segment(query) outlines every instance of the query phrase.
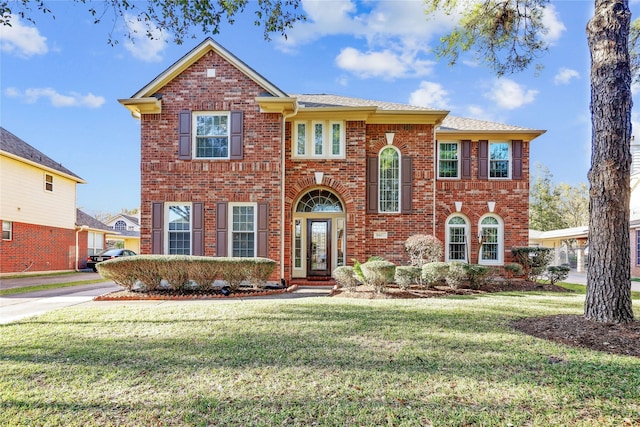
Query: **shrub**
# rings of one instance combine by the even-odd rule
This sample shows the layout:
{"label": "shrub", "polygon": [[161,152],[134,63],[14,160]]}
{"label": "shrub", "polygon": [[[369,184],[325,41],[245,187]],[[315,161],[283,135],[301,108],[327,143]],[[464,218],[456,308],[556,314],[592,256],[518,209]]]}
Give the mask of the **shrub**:
{"label": "shrub", "polygon": [[237,290],[243,281],[247,281],[258,287],[263,286],[266,281],[276,268],[276,261],[264,258],[234,258],[212,257],[165,255],[139,255],[132,257],[122,257],[97,264],[97,269],[102,276],[111,280],[129,290],[138,283],[142,283],[146,291],[156,290],[165,279],[175,290],[186,288],[193,281],[205,289],[211,288],[213,283],[217,279],[225,280],[228,284],[231,291]]}
{"label": "shrub", "polygon": [[518,276],[522,276],[524,274],[524,270],[521,264],[515,263],[508,263],[504,265],[505,275],[508,279]]}
{"label": "shrub", "polygon": [[410,259],[410,264],[413,266],[421,267],[427,263],[437,262],[441,259],[443,252],[443,245],[437,238],[431,235],[421,234],[409,236],[405,243],[404,248]]}
{"label": "shrub", "polygon": [[394,280],[396,266],[392,262],[381,260],[372,260],[360,265],[361,270],[363,275],[365,284],[373,286],[377,293],[382,293],[388,284]]}
{"label": "shrub", "polygon": [[546,277],[550,284],[554,285],[558,282],[563,280],[567,278],[571,268],[567,265],[562,265],[560,266],[550,266],[545,269],[544,276]]}
{"label": "shrub", "polygon": [[447,263],[443,262],[432,262],[425,264],[422,268],[422,280],[424,285],[428,287],[433,287],[440,284],[444,281],[448,271],[448,267]]}
{"label": "shrub", "polygon": [[398,266],[395,270],[395,274],[394,278],[395,282],[400,288],[404,290],[408,289],[412,285],[419,284],[421,280],[422,270],[420,267],[414,266]]}
{"label": "shrub", "polygon": [[[361,283],[365,283],[367,281],[366,280],[363,273],[361,268],[362,264],[357,260],[353,258],[354,264],[354,274],[357,280]],[[385,261],[383,257],[377,256],[371,256],[367,261],[367,262],[374,261]]]}
{"label": "shrub", "polygon": [[493,273],[493,269],[487,266],[475,264],[464,264],[463,266],[471,289],[480,289],[487,281]]}
{"label": "shrub", "polygon": [[332,272],[332,276],[336,282],[339,286],[344,287],[349,290],[354,290],[358,285],[360,283],[356,277],[354,270],[354,267],[348,266],[339,266]]}
{"label": "shrub", "polygon": [[536,280],[543,273],[553,257],[553,253],[551,248],[535,247],[519,247],[511,250],[517,262],[522,265],[525,273],[530,280]]}
{"label": "shrub", "polygon": [[467,277],[465,269],[465,263],[457,261],[447,263],[448,269],[445,278],[446,283],[453,289],[457,289],[460,285]]}

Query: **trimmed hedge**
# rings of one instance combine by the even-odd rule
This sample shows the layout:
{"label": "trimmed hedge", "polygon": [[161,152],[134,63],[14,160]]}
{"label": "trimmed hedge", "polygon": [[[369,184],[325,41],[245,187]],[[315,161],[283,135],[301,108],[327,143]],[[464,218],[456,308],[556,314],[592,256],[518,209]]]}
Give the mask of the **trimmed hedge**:
{"label": "trimmed hedge", "polygon": [[130,257],[122,257],[102,262],[97,264],[98,273],[130,291],[136,284],[142,284],[147,291],[157,290],[165,280],[174,290],[182,290],[196,285],[201,289],[212,289],[216,280],[224,280],[231,291],[237,290],[242,282],[247,281],[257,288],[263,287],[270,276],[275,270],[277,266],[276,261],[265,258],[240,258],[173,255],[138,255]]}

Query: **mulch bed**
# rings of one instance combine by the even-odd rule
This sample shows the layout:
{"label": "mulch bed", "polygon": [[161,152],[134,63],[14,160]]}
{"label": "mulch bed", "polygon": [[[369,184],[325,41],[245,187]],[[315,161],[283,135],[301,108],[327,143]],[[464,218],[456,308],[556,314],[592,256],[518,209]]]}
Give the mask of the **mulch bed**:
{"label": "mulch bed", "polygon": [[197,300],[220,299],[228,299],[276,295],[295,291],[298,286],[291,286],[287,288],[275,289],[241,289],[227,294],[219,290],[189,290],[175,291],[170,289],[147,292],[131,291],[125,290],[113,292],[98,296],[93,299],[96,301],[129,301],[152,300]]}

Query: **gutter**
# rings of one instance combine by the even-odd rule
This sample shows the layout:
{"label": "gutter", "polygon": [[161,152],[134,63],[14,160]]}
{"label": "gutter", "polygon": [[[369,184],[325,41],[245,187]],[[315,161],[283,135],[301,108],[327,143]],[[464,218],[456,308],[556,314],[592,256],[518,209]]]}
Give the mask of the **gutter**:
{"label": "gutter", "polygon": [[75,271],[79,273],[79,261],[78,263],[79,257],[79,241],[78,237],[80,232],[86,231],[90,228],[86,225],[79,226],[81,227],[76,226],[75,241]]}

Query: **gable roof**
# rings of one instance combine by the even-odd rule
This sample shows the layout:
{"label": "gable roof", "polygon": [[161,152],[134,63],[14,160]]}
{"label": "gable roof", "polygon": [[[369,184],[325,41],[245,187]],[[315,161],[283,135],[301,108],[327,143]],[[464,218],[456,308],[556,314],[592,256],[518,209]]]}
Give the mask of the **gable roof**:
{"label": "gable roof", "polygon": [[97,230],[109,231],[113,232],[113,229],[107,225],[103,223],[97,219],[87,214],[79,209],[76,209],[76,226],[85,226],[90,229]]}
{"label": "gable roof", "polygon": [[209,52],[214,51],[228,62],[239,70],[263,88],[272,96],[277,97],[287,97],[286,93],[280,89],[211,38],[206,39],[169,67],[150,82],[127,99],[119,99],[118,101],[131,111],[134,117],[139,117],[140,113],[155,112],[159,112],[161,102],[161,98],[154,97],[160,89]]}
{"label": "gable roof", "polygon": [[6,155],[17,160],[60,174],[79,183],[87,183],[84,180],[61,164],[55,161],[10,132],[4,128],[0,126],[0,150]]}

